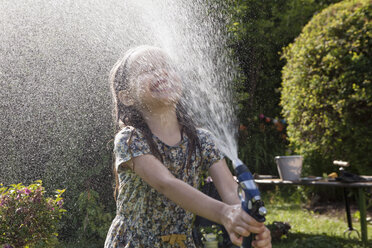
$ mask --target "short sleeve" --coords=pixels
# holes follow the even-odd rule
[[[219,150],[214,140],[212,133],[204,129],[198,129],[199,137],[201,145],[202,151],[201,153],[203,161],[203,169],[208,170],[212,165],[218,161],[223,159],[224,158],[224,154]]]
[[[115,137],[114,145],[115,167],[117,171],[123,163],[128,161],[132,158],[142,155],[150,153],[150,148],[145,138],[141,132],[133,127],[129,126],[126,126],[117,133]]]

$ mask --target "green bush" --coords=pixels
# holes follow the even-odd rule
[[[330,4],[340,0],[285,0],[267,1],[257,0],[237,1],[217,1],[228,3],[231,16],[228,24],[228,28],[231,39],[229,44],[232,49],[239,68],[239,75],[236,89],[238,106],[237,112],[240,124],[245,127],[239,134],[239,156],[250,168],[254,172],[262,174],[277,174],[277,169],[273,158],[278,155],[289,155],[287,149],[288,142],[284,134],[287,130],[278,131],[274,123],[259,119],[260,113],[274,120],[284,119],[281,113],[282,109],[279,105],[280,99],[281,71],[285,63],[280,58],[280,51],[297,37],[306,23],[310,20],[315,13],[325,8]]]
[[[372,144],[372,86],[371,82],[372,54],[372,25],[371,21],[372,9],[371,0],[348,0],[330,6],[315,16],[304,28],[301,34],[294,43],[285,48],[283,56],[287,61],[282,73],[281,105],[283,106],[283,113],[288,123],[287,130],[290,142],[297,152],[305,156],[305,172],[319,175],[336,169],[332,164],[333,159],[350,161],[351,169],[361,174],[372,174],[372,160],[369,154]]]
[[[87,190],[80,194],[76,203],[77,210],[76,220],[80,226],[76,233],[75,246],[84,247],[94,248],[95,247],[99,248],[104,246],[105,239],[111,223],[114,218],[114,214],[108,211],[100,201],[98,192],[91,190]]]
[[[65,190],[57,190],[54,197],[46,197],[44,188],[42,187],[42,183],[40,180],[26,187],[21,184],[13,184],[8,187],[0,187],[0,245],[7,247],[23,247],[27,245],[29,247],[38,247],[36,246],[50,247],[54,245],[58,242],[57,238],[58,234],[59,221],[65,211],[62,207],[63,203],[62,194]]]

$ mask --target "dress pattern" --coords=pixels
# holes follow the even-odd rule
[[[116,135],[114,151],[115,157],[115,164],[119,178],[119,188],[117,202],[117,212],[109,230],[105,243],[105,248],[124,248],[151,247],[160,248],[181,247],[177,242],[169,243],[162,241],[162,236],[178,234],[186,235],[186,239],[182,241],[186,247],[191,248],[195,247],[192,236],[192,226],[194,218],[193,214],[184,210],[151,187],[138,176],[130,169],[125,167],[123,163],[130,160],[131,158],[146,154],[151,154],[150,148],[141,132],[133,127],[126,126]],[[211,165],[223,158],[223,154],[219,151],[213,141],[211,134],[207,130],[201,129],[197,129],[197,134],[199,138],[201,146],[201,151],[198,149],[191,159],[191,166],[186,174],[185,164],[187,157],[188,137],[184,134],[179,144],[173,146],[167,145],[154,135],[153,138],[163,158],[163,163],[174,176],[186,182],[197,189],[200,185],[201,175],[206,172]],[[203,162],[200,167],[200,161],[201,157]]]

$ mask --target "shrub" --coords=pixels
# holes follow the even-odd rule
[[[44,188],[40,179],[27,187],[21,184],[13,184],[8,187],[4,187],[1,183],[0,194],[0,243],[6,247],[22,247],[27,246],[32,247],[38,245],[42,242],[47,246],[51,244],[55,244],[58,228],[59,221],[65,211],[62,207],[63,203],[62,194],[65,190],[57,190],[54,197],[46,197]]]
[[[282,73],[281,105],[283,106],[283,114],[289,123],[287,128],[289,139],[296,152],[305,155],[304,170],[311,173],[318,173],[334,170],[331,165],[334,158],[349,161],[355,171],[361,174],[372,174],[372,160],[369,154],[372,143],[372,86],[371,82],[372,54],[372,25],[371,21],[372,7],[371,2],[367,0],[351,1],[347,0],[330,6],[315,16],[305,27],[294,43],[285,48],[283,56],[287,61]]]
[[[114,217],[114,213],[109,212],[101,202],[99,198],[98,192],[91,190],[86,190],[80,194],[76,203],[77,211],[75,218],[78,223],[79,227],[76,233],[75,246],[92,248],[97,247],[103,247],[107,233],[110,227],[112,221]],[[76,240],[78,240],[78,244],[76,244]]]
[[[273,158],[278,155],[288,155],[292,152],[287,149],[288,142],[284,134],[286,130],[278,131],[275,125],[259,119],[260,113],[269,116],[273,119],[283,119],[280,113],[282,109],[279,105],[280,95],[279,88],[281,84],[281,71],[285,61],[280,60],[280,51],[299,35],[303,27],[312,17],[315,13],[325,8],[330,4],[341,0],[279,0],[273,1],[250,0],[246,1],[217,1],[229,3],[231,18],[228,24],[228,28],[231,37],[230,44],[234,52],[234,56],[239,67],[238,87],[236,88],[238,105],[238,117],[240,122],[246,129],[239,132],[239,156],[250,168],[254,172],[261,174],[277,174],[277,169]]]

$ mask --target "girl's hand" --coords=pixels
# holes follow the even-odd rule
[[[263,223],[258,222],[253,218],[249,215],[242,209],[240,204],[236,205],[225,205],[224,216],[222,220],[222,223],[229,234],[231,242],[238,246],[242,245],[243,237],[248,237],[251,233],[255,233],[257,237],[253,244],[257,245],[254,247],[267,248],[271,247],[271,238],[269,230],[265,227]]]
[[[272,247],[271,242],[271,236],[270,231],[266,226],[264,232],[260,233],[255,235],[255,239],[252,243],[252,246],[256,248],[270,248]]]

